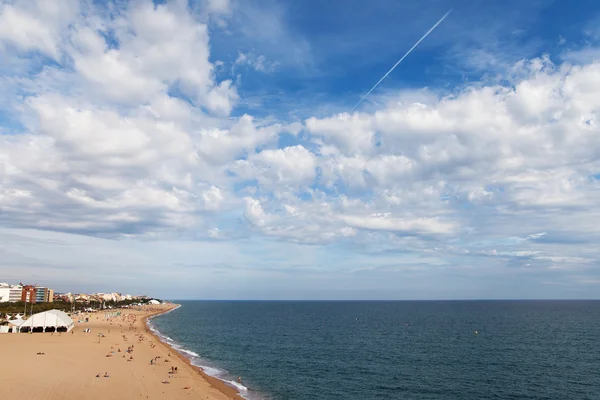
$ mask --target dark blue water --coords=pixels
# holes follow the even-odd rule
[[[230,376],[242,376],[244,385],[250,388],[247,397],[297,400],[332,399],[532,399],[600,399],[600,301],[466,301],[444,302],[181,302],[182,307],[152,321],[158,329],[186,348],[201,355],[194,362],[227,370]]]

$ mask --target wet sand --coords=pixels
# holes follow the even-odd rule
[[[87,315],[90,319],[88,323],[75,321],[75,328],[69,333],[0,334],[0,381],[2,385],[3,398],[38,399],[193,399],[223,400],[241,399],[236,390],[218,379],[208,376],[200,369],[190,364],[189,360],[158,340],[146,326],[147,318],[173,309],[176,305],[167,304],[143,307],[137,310],[120,309],[122,315],[106,319],[104,311]],[[171,375],[171,367],[177,367],[177,372]],[[90,327],[91,333],[82,332]]]

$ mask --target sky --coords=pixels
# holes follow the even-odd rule
[[[600,299],[600,5],[595,1],[529,0],[418,0],[246,1],[228,0],[116,1],[0,1],[0,282],[41,284],[62,292],[122,292],[174,299]],[[451,14],[353,111],[360,98],[451,8]]]

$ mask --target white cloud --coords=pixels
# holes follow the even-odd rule
[[[362,216],[343,216],[342,219],[348,226],[356,228],[379,231],[391,231],[409,235],[414,234],[441,234],[453,232],[454,226],[450,223],[441,221],[436,218],[420,218],[414,219],[408,218],[398,218],[385,214],[373,214]]]
[[[268,217],[264,211],[260,201],[256,199],[249,197],[244,198],[246,205],[244,215],[248,220],[249,222],[258,227],[263,227],[268,221]]]
[[[251,52],[249,53],[244,53],[239,50],[238,56],[234,64],[241,66],[247,66],[255,70],[260,72],[269,73],[274,72],[277,67],[277,62],[269,61],[265,55],[258,55],[258,56]]]
[[[339,149],[345,154],[354,154],[372,151],[375,131],[371,118],[358,114],[352,115],[345,113],[333,117],[324,119],[310,118],[306,121],[306,126],[310,133],[317,137],[323,137],[326,143],[333,145],[335,149]],[[331,147],[322,146],[331,152]]]
[[[263,127],[257,127],[254,121],[254,118],[248,115],[242,115],[228,130],[218,129],[207,129],[201,130],[199,136],[196,141],[196,145],[200,155],[211,163],[222,164],[233,161],[243,155],[253,153],[257,147],[268,144],[275,140],[281,129],[281,125],[274,125]]]
[[[229,14],[231,11],[231,4],[230,0],[208,0],[208,10],[215,13],[222,14]]]
[[[316,156],[302,146],[299,145],[282,149],[266,150],[251,156],[246,160],[240,160],[236,161],[231,169],[234,172],[240,177],[245,180],[256,179],[260,185],[269,188],[283,186],[296,187],[309,185],[315,181],[317,161]]]
[[[93,93],[106,99],[128,105],[134,105],[147,102],[171,89],[175,89],[187,96],[196,104],[215,112],[227,115],[237,99],[237,93],[230,81],[214,82],[212,65],[209,61],[209,36],[207,26],[195,20],[185,7],[180,7],[175,3],[154,6],[151,2],[140,2],[123,11],[121,16],[108,22],[98,30],[88,26],[81,27],[72,34],[73,47],[70,52],[77,73],[86,82]],[[118,47],[103,37],[113,33]]]
[[[210,31],[182,2],[156,6],[148,0],[104,16],[98,9],[42,12],[45,2],[4,4],[0,11],[0,21],[15,17],[0,28],[2,51],[27,64],[24,52],[40,52],[64,63],[49,62],[32,76],[27,68],[2,80],[10,95],[1,102],[19,124],[0,136],[0,221],[9,226],[85,233],[89,235],[154,238],[175,235],[226,240],[232,232],[308,244],[348,243],[365,251],[401,251],[431,255],[427,263],[461,264],[467,257],[499,256],[516,264],[526,262],[537,267],[559,269],[579,262],[589,265],[600,258],[596,251],[579,244],[600,239],[596,206],[600,200],[600,126],[600,63],[590,59],[555,66],[547,56],[518,62],[510,69],[510,83],[457,88],[453,93],[439,94],[432,90],[399,95],[371,112],[342,113],[303,121],[262,119],[235,110],[240,95],[233,81],[215,73],[210,52]],[[269,60],[251,53],[239,53],[237,63],[267,72]],[[210,13],[235,15],[236,9],[227,2],[210,2]],[[13,21],[23,21],[23,31],[16,31]]]
[[[61,43],[64,32],[75,19],[79,11],[79,4],[66,0],[50,1],[36,0],[34,1],[18,1],[12,4],[8,3],[0,4],[0,41],[16,46],[20,50],[25,52],[37,50],[59,62],[61,55]]]

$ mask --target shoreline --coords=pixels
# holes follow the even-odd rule
[[[225,382],[215,377],[208,375],[202,368],[192,364],[192,361],[187,357],[182,354],[176,349],[161,339],[156,333],[152,331],[148,325],[150,320],[153,318],[173,311],[182,306],[175,303],[167,303],[176,306],[165,311],[161,311],[145,316],[142,321],[147,334],[154,338],[157,342],[168,350],[171,354],[175,354],[179,359],[190,367],[195,371],[213,387],[232,399],[239,400],[244,399],[238,390]]]
[[[209,375],[169,344],[162,341],[160,332],[153,333],[148,323],[149,319],[176,309],[178,304],[168,303],[125,309],[115,309],[73,316],[75,327],[69,333],[31,333],[0,334],[0,347],[3,351],[0,366],[0,374],[3,384],[3,396],[7,398],[62,400],[80,399],[101,400],[113,398],[157,400],[161,399],[186,400],[197,398],[208,400],[242,400],[241,394],[227,383]]]

